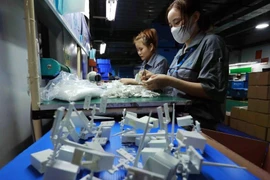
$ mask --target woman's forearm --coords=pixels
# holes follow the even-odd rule
[[[179,79],[169,76],[167,77],[167,86],[170,86],[183,92],[192,96],[198,97],[202,98],[211,99],[206,93],[201,84],[201,83],[188,82],[188,81],[183,80]]]

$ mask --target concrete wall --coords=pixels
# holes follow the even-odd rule
[[[1,134],[0,139],[0,167],[1,167],[15,156],[27,146],[26,139],[31,136],[30,113],[30,97],[28,94],[28,84],[27,79],[28,75],[27,56],[27,47],[25,27],[24,17],[23,0],[0,0],[0,55],[0,74],[1,72],[0,81],[1,92],[0,95],[0,130]]]

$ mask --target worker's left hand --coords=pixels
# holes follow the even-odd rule
[[[153,90],[162,89],[169,85],[168,84],[167,75],[161,74],[155,74],[157,75],[153,75],[146,81],[142,81],[143,85],[146,89]]]

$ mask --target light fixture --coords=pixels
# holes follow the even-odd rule
[[[106,47],[106,43],[101,43],[100,46],[100,54],[104,54],[105,52]]]
[[[117,0],[106,0],[106,17],[108,21],[112,21],[115,20],[116,11],[117,5]]]
[[[268,27],[270,25],[267,23],[261,23],[263,24],[258,24],[256,27],[256,29],[263,29]]]

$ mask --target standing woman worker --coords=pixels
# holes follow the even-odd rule
[[[157,46],[158,42],[158,38],[157,33],[155,29],[146,29],[138,34],[134,39],[133,41],[136,47],[137,51],[138,54],[143,62],[141,67],[140,72],[143,73],[143,70],[147,70],[152,73],[157,74],[166,74],[168,69],[168,66],[166,58],[156,53]],[[125,84],[130,84],[137,85],[138,83],[139,82],[134,79],[130,78],[124,78],[120,79],[120,81]]]
[[[228,62],[229,54],[224,41],[217,35],[207,33],[207,31],[210,27],[210,23],[205,18],[201,10],[199,0],[175,0],[169,7],[167,11],[167,16],[168,22],[171,28],[171,32],[175,40],[183,46],[176,55],[168,71],[167,75],[155,75],[147,71],[146,75],[141,79],[148,80],[143,83],[150,90],[160,89],[166,87],[171,87],[173,94],[188,98],[192,100],[192,104],[189,108],[189,113],[193,118],[194,120],[198,120],[203,128],[215,129],[217,124],[218,123],[224,121],[225,109],[225,102],[227,89],[228,73]]]

